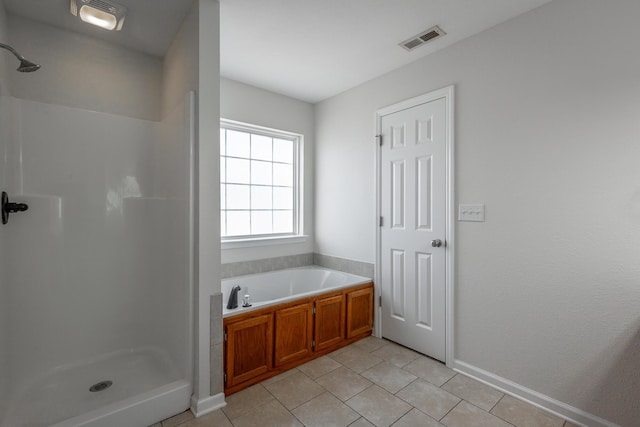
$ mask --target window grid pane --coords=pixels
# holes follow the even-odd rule
[[[276,133],[270,136],[267,132],[254,133],[239,126],[226,127],[222,123],[220,132],[221,174],[221,234],[222,238],[279,235],[294,235],[298,233],[297,226],[297,173],[298,167],[296,163],[298,137],[284,137]]]

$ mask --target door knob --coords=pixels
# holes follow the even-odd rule
[[[443,242],[439,239],[435,239],[431,241],[431,246],[435,248],[436,247],[441,247],[442,243]]]

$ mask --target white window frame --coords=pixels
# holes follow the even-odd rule
[[[276,138],[294,140],[294,151],[293,168],[294,172],[293,189],[293,225],[294,231],[290,233],[276,233],[270,234],[221,237],[221,249],[227,249],[256,246],[262,246],[278,244],[300,243],[305,242],[307,237],[303,233],[303,213],[304,187],[303,182],[304,136],[300,134],[227,119],[220,118],[220,128],[228,129]]]

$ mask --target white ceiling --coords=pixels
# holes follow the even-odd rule
[[[226,77],[309,102],[318,102],[420,58],[550,1],[546,0],[220,0],[221,75]],[[84,24],[69,13],[69,0],[3,0],[8,12],[59,27],[96,37],[157,56],[163,56],[187,13],[193,0],[115,0],[130,8],[122,32],[111,32]],[[435,25],[439,25],[447,34],[443,37],[408,53],[397,44]]]
[[[102,29],[82,22],[71,14],[69,10],[69,0],[3,0],[7,13],[24,17],[68,30],[102,39],[112,43],[121,45],[156,56],[164,55],[189,10],[193,0],[113,0],[127,7],[128,11],[123,28],[120,32],[114,32]],[[20,46],[15,46],[18,51]]]
[[[551,0],[221,0],[221,75],[309,102],[320,101],[414,61],[426,55],[539,6]],[[440,26],[448,35],[409,52],[397,44],[435,25]]]

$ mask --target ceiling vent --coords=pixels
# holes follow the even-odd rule
[[[408,51],[410,51],[416,48],[440,37],[446,34],[442,29],[437,26],[431,28],[399,44]]]

